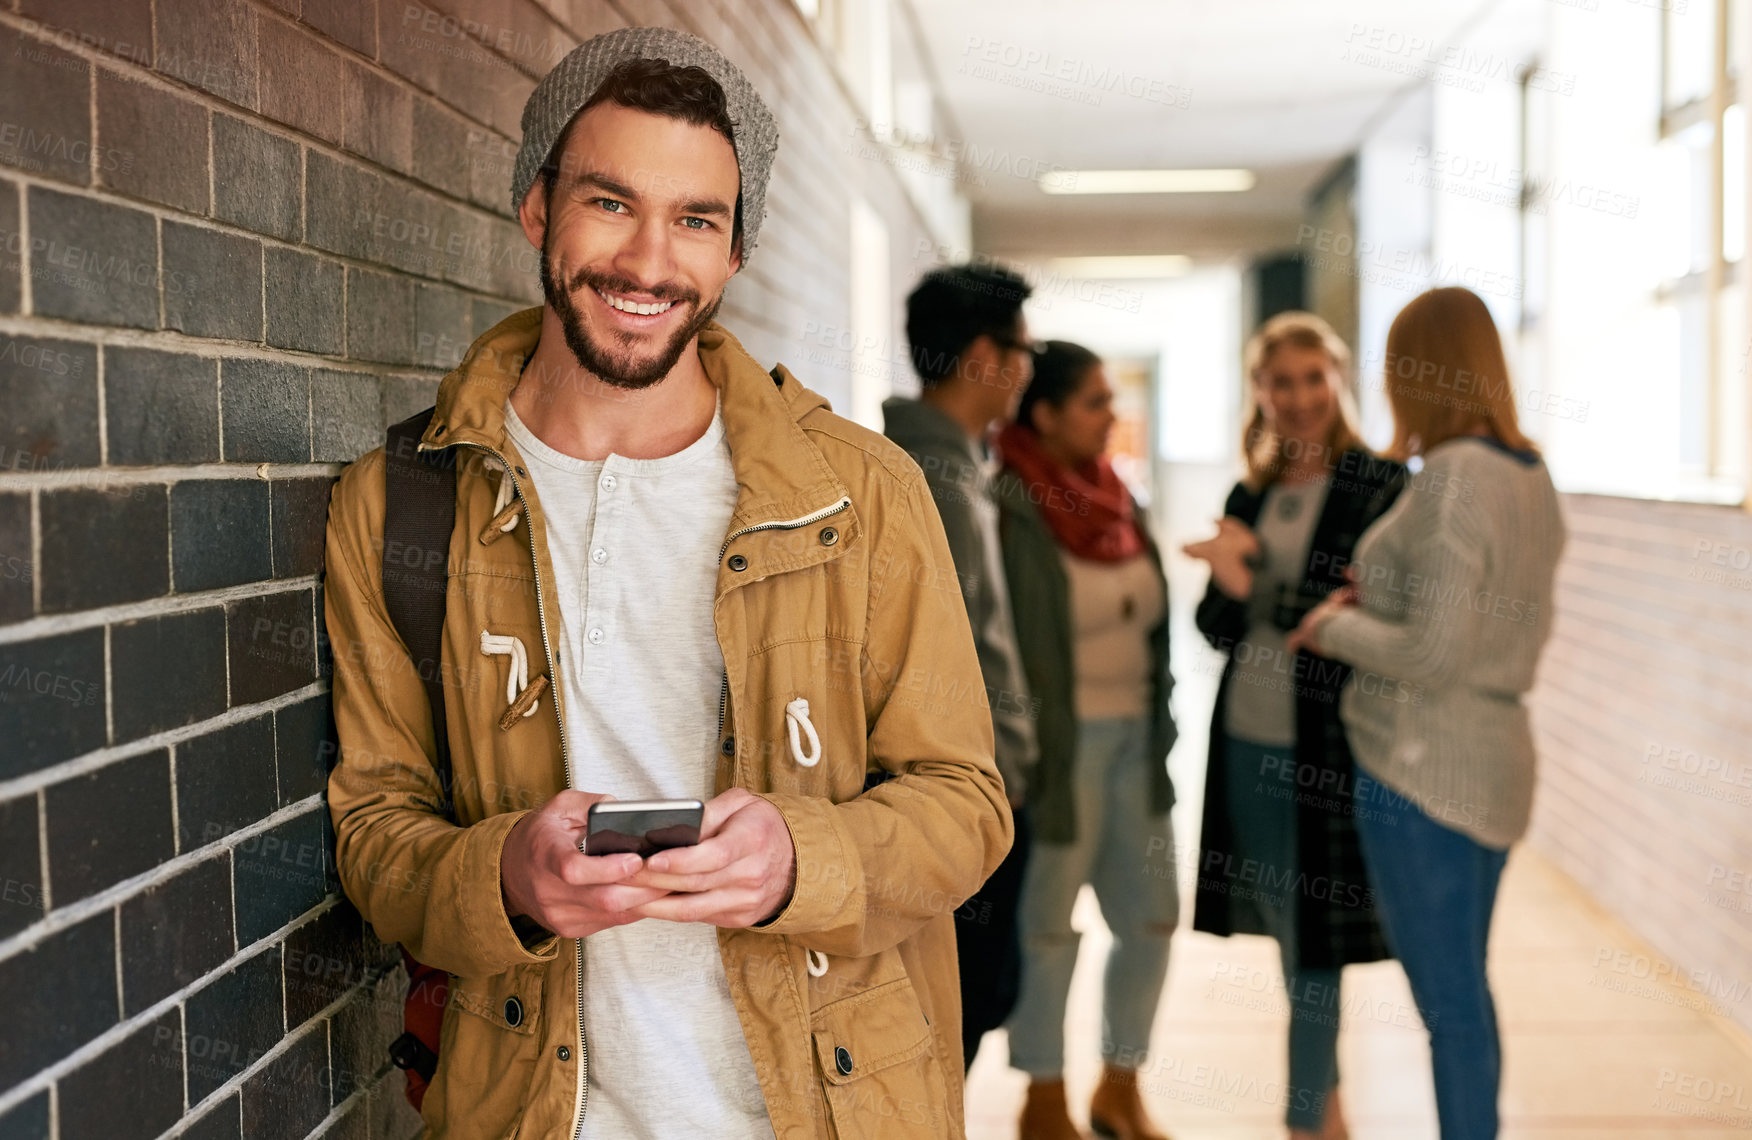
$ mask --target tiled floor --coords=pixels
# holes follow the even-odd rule
[[[1504,1140],[1718,1140],[1752,1137],[1752,1035],[1712,1010],[1707,996],[1648,979],[1648,964],[1620,954],[1640,941],[1533,851],[1521,845],[1510,856],[1493,931],[1490,968],[1504,1040],[1505,1072],[1501,1102]],[[1168,988],[1157,1014],[1146,1097],[1155,1118],[1177,1140],[1280,1140],[1287,1017],[1274,942],[1260,938],[1221,939],[1191,932],[1186,917],[1174,940]],[[1399,965],[1391,962],[1346,969],[1343,988],[1340,1063],[1344,1104],[1354,1140],[1438,1140],[1426,1041]],[[1170,764],[1180,799],[1173,817],[1181,844],[1195,843],[1209,718],[1220,662],[1191,629],[1190,610],[1205,582],[1202,568],[1174,552],[1169,557],[1174,615],[1175,705],[1183,732]],[[1086,1103],[1099,1069],[1098,963],[1109,939],[1086,889],[1075,922],[1086,933],[1071,996],[1068,1078],[1075,1118],[1086,1125]],[[967,1115],[970,1140],[1011,1140],[1027,1080],[1008,1066],[1004,1034],[989,1034],[968,1078]],[[1155,512],[1169,551],[1207,531],[1230,477],[1226,472],[1180,468],[1175,483],[1179,493]],[[1191,858],[1183,855],[1182,889],[1187,892]]]

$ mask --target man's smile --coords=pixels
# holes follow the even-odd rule
[[[609,292],[601,289],[593,289],[597,296],[610,308],[626,317],[660,317],[678,304],[676,300],[642,300],[637,297]],[[638,321],[641,326],[656,323],[655,321]]]

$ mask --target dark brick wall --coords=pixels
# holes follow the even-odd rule
[[[396,958],[336,891],[323,791],[332,744],[319,640],[322,538],[329,489],[341,465],[379,442],[386,422],[420,408],[475,335],[538,297],[534,256],[506,207],[521,108],[536,79],[582,38],[629,22],[678,24],[723,45],[773,101],[785,137],[762,248],[728,295],[724,318],[758,357],[805,365],[805,327],[847,327],[848,208],[854,189],[885,218],[895,250],[925,249],[920,218],[891,168],[850,156],[857,118],[831,63],[787,0],[432,0],[167,0],[0,0],[0,996],[0,1137],[399,1137],[417,1129],[383,1047],[398,1030],[404,980]],[[843,401],[849,376],[815,370],[809,382]]]

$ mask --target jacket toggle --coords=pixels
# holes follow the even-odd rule
[[[502,534],[508,534],[515,528],[523,503],[515,492],[514,482],[510,476],[509,470],[497,456],[489,456],[489,460],[501,470],[494,506],[494,515],[478,537],[481,545],[491,545]]]
[[[821,758],[820,738],[810,719],[809,701],[805,698],[799,697],[785,705],[786,724],[791,755],[801,767],[815,767]],[[810,750],[806,755],[801,746],[800,734],[806,734],[810,744]]]
[[[532,684],[528,677],[528,655],[525,647],[520,639],[512,635],[496,635],[483,628],[480,639],[481,653],[489,656],[500,655],[512,658],[507,673],[507,708],[498,723],[501,731],[509,731],[518,719],[533,716],[539,704],[539,697],[548,685],[547,676],[537,676]]]

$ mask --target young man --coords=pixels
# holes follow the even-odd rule
[[[1032,706],[1017,646],[1003,566],[987,436],[994,422],[1012,420],[1031,375],[1032,358],[1021,308],[1032,290],[1023,279],[1003,269],[962,266],[932,270],[915,288],[907,300],[907,332],[914,365],[923,389],[919,399],[892,398],[884,403],[885,435],[906,449],[923,470],[945,529],[975,640],[995,732],[997,762],[1015,818],[1016,840],[999,870],[955,916],[962,1001],[964,1062],[970,1066],[984,1033],[1003,1025],[1019,994],[1021,959],[1017,914],[1028,833],[1021,809],[1035,752]]]
[[[442,658],[455,818],[442,815],[426,697],[386,612],[380,582],[385,490],[381,451],[351,466],[335,491],[329,529],[327,605],[342,759],[329,784],[342,885],[378,934],[452,975],[437,1071],[422,1110],[432,1137],[953,1136],[963,1129],[952,913],[1004,856],[1012,826],[978,699],[979,668],[963,607],[945,580],[951,558],[920,472],[896,446],[839,418],[782,368],[769,375],[710,317],[756,241],[777,136],[771,114],[741,74],[703,41],[666,29],[638,28],[603,35],[574,50],[530,95],[512,193],[526,236],[541,250],[545,304],[489,330],[443,384],[421,450],[453,449],[459,458]],[[699,844],[641,858],[580,853],[588,805],[610,797],[707,799]]]

